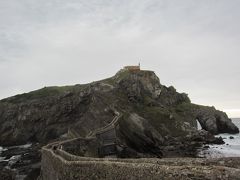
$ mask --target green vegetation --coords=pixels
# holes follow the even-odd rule
[[[183,112],[188,112],[192,110],[194,105],[190,103],[183,103],[179,104],[178,107],[177,105],[175,109],[177,110],[175,111],[180,113]]]
[[[116,80],[115,78],[115,81],[118,81],[126,78],[130,73],[128,70],[121,70],[118,72],[117,73],[115,76]]]
[[[135,110],[143,117],[149,120],[149,123],[154,127],[163,135],[167,135],[170,133],[174,136],[181,136],[186,134],[187,132],[181,128],[184,122],[188,122],[193,125],[193,121],[192,117],[186,117],[186,115],[185,115],[175,111],[177,110],[174,108],[169,108],[153,107],[144,106],[140,107],[137,107]]]
[[[39,99],[62,94],[66,92],[71,92],[80,88],[82,86],[78,85],[74,85],[76,86],[64,86],[60,87],[56,86],[49,87],[45,87],[41,89],[34,91],[32,91],[28,93],[21,94],[8,98],[1,100],[2,102],[15,103],[25,102],[27,100]]]
[[[113,77],[109,78],[108,78],[101,81],[102,82],[103,82],[110,85],[115,85],[115,81],[114,81]]]

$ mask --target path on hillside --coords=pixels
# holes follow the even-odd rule
[[[89,132],[86,136],[86,138],[89,138],[96,137],[97,134],[101,134],[115,127],[116,124],[120,118],[121,116],[122,118],[122,114],[118,112],[114,107],[114,109],[112,108],[116,116],[113,119],[110,123],[103,127],[101,127],[92,131]],[[68,131],[68,135],[72,138],[77,138],[82,136],[73,128],[69,128]]]
[[[98,141],[98,152],[100,157],[112,157],[117,156],[117,138],[116,134],[115,127],[119,120],[122,116],[122,114],[112,107],[109,108],[114,111],[115,116],[112,121],[108,124],[104,126],[89,132],[85,137],[88,138],[96,138]],[[77,138],[82,136],[73,128],[72,128],[68,130],[68,135],[72,138]]]
[[[103,127],[97,129],[93,131],[89,131],[91,132],[86,136],[87,138],[96,136],[97,134],[101,134],[113,128],[115,128],[115,124],[117,123],[120,118],[121,116],[122,118],[122,114],[117,111],[118,110],[113,109],[115,114],[116,115],[110,123]]]

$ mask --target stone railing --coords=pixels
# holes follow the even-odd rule
[[[81,136],[74,130],[75,129],[70,128],[69,127],[67,135],[69,139],[70,138],[76,138]]]
[[[94,132],[94,134],[99,134],[104,133],[104,132],[109,130],[110,129],[115,127],[115,125],[121,117],[122,115],[121,114],[117,112],[116,114],[116,118],[115,116],[111,123],[107,124],[106,126],[99,129]]]
[[[105,132],[109,130],[110,129],[115,128],[115,126],[120,118],[122,117],[122,114],[115,110],[114,111],[116,115],[110,123],[105,126],[95,130],[94,131],[90,131],[90,133],[85,137],[92,137],[97,135],[98,134],[104,133]]]

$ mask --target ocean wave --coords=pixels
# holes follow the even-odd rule
[[[205,157],[209,158],[220,157],[240,157],[240,134],[233,134],[235,135],[225,133],[223,134],[216,135],[216,137],[222,137],[225,143],[226,144],[220,145],[210,145],[208,149],[200,150],[198,154],[199,157]],[[240,119],[232,119],[233,123],[240,128]]]

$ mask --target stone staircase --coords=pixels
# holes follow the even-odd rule
[[[117,138],[116,134],[115,127],[118,122],[118,121],[122,116],[123,115],[114,109],[115,116],[111,122],[105,126],[90,132],[86,137],[87,138],[96,138],[98,141],[98,151],[99,157],[116,157],[117,153]],[[68,136],[71,138],[75,138],[80,137],[80,136],[77,131],[76,131],[72,128],[71,127],[68,131]]]

